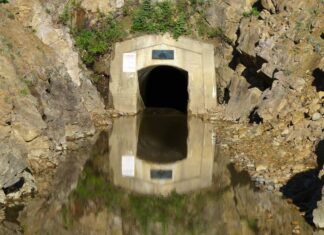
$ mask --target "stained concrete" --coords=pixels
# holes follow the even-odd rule
[[[188,84],[189,101],[188,106],[188,113],[195,114],[203,114],[215,108],[217,104],[216,99],[217,95],[216,88],[215,70],[214,61],[214,47],[210,44],[182,37],[177,40],[173,39],[170,35],[147,35],[116,43],[114,51],[114,57],[111,63],[111,70],[110,91],[112,95],[113,106],[117,111],[125,113],[137,113],[145,107],[139,90],[138,71],[151,66],[168,65],[187,71],[189,79]],[[152,59],[152,50],[174,50],[174,60],[166,60]],[[124,53],[134,53],[135,59],[133,67],[125,69],[131,72],[124,72],[123,59]]]

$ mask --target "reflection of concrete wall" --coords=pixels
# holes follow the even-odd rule
[[[188,123],[189,129],[187,158],[170,164],[160,164],[147,162],[136,157],[136,152],[139,126],[138,117],[122,117],[114,121],[113,129],[110,139],[110,152],[109,156],[110,166],[112,171],[114,184],[133,191],[141,193],[160,194],[167,194],[173,190],[182,193],[205,187],[210,186],[212,182],[212,170],[214,154],[214,148],[211,136],[211,127],[199,119],[193,118],[189,118]],[[122,155],[135,155],[135,174],[134,177],[122,177]],[[153,170],[172,170],[172,179],[151,179],[150,171]]]
[[[176,41],[169,36],[151,35],[144,36],[132,39],[116,44],[115,49],[115,56],[111,63],[111,79],[110,90],[112,94],[114,107],[119,111],[127,113],[136,113],[144,107],[140,96],[138,82],[138,71],[149,66],[158,65],[168,65],[177,67],[188,71],[189,77],[188,91],[189,95],[189,100],[188,109],[192,114],[205,113],[209,110],[215,108],[216,104],[216,87],[214,63],[214,49],[212,45],[181,37]],[[134,72],[123,72],[123,53],[129,53],[132,52],[136,53],[136,64]],[[161,50],[174,50],[175,54],[174,60],[152,60],[152,49]]]

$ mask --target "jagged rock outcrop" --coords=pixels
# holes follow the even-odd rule
[[[238,116],[245,116],[240,120],[245,120],[256,115],[264,122],[275,122],[285,120],[288,124],[296,112],[302,111],[311,117],[315,114],[314,119],[320,122],[324,119],[318,115],[323,102],[317,97],[316,90],[312,84],[315,78],[311,76],[311,72],[317,69],[319,60],[323,55],[323,41],[320,36],[323,29],[318,25],[324,20],[318,13],[324,6],[315,1],[308,1],[308,3],[299,0],[295,5],[288,3],[281,3],[270,1],[261,1],[261,5],[265,8],[258,16],[243,17],[239,26],[239,35],[235,49],[238,53],[234,56],[235,72],[231,83],[235,84],[238,75],[246,78],[246,82],[250,85],[248,90],[246,84],[242,84],[240,88],[236,88],[234,93],[229,93],[230,98],[225,117],[227,119],[237,120]],[[249,110],[253,110],[253,113],[247,113],[245,108],[242,108],[233,113],[233,102],[239,107],[245,107],[246,99],[237,99],[236,93],[250,93],[257,88],[261,93],[257,102],[254,102],[254,107],[249,107]],[[306,101],[314,99],[314,105]],[[268,10],[277,14],[271,15]],[[297,21],[303,19],[303,22]],[[241,111],[241,115],[237,114]]]
[[[0,180],[0,204],[9,198],[17,198],[21,195],[37,190],[37,184],[33,176],[38,177],[46,170],[55,168],[63,157],[62,150],[78,148],[76,144],[86,137],[94,134],[96,120],[102,124],[108,124],[101,121],[104,117],[105,112],[103,102],[96,89],[88,78],[88,74],[80,65],[78,54],[73,48],[73,44],[67,31],[52,22],[49,14],[45,15],[46,11],[38,1],[14,1],[1,9],[0,14],[1,21],[0,26],[0,79],[1,83],[0,90],[0,141],[1,145],[0,162],[1,169]]]

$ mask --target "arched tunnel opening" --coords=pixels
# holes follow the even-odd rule
[[[154,66],[142,69],[138,73],[140,92],[142,99],[144,103],[145,107],[162,108],[170,108],[175,109],[184,113],[187,113],[188,102],[189,98],[188,93],[188,72],[184,70],[175,67],[162,65],[160,66]]]
[[[187,158],[187,141],[188,135],[187,112],[189,96],[188,95],[188,72],[178,68],[170,66],[160,65],[162,66],[153,66],[142,69],[138,73],[140,93],[145,106],[140,118],[140,124],[137,148],[137,156],[142,159],[150,162],[161,163],[168,163],[181,160]]]

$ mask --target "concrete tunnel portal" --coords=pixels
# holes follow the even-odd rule
[[[114,55],[110,66],[111,70],[110,91],[112,98],[112,105],[115,110],[125,114],[135,114],[147,107],[153,107],[172,108],[188,114],[204,114],[216,108],[217,104],[217,93],[215,71],[214,45],[183,37],[176,40],[168,35],[145,35],[139,37],[116,43],[114,50]]]
[[[152,66],[142,69],[138,72],[139,88],[141,97],[143,101],[145,107],[160,108],[170,108],[175,109],[184,113],[188,112],[187,111],[188,101],[189,97],[188,92],[188,72],[182,69],[177,68],[172,66],[161,65],[157,66]]]

